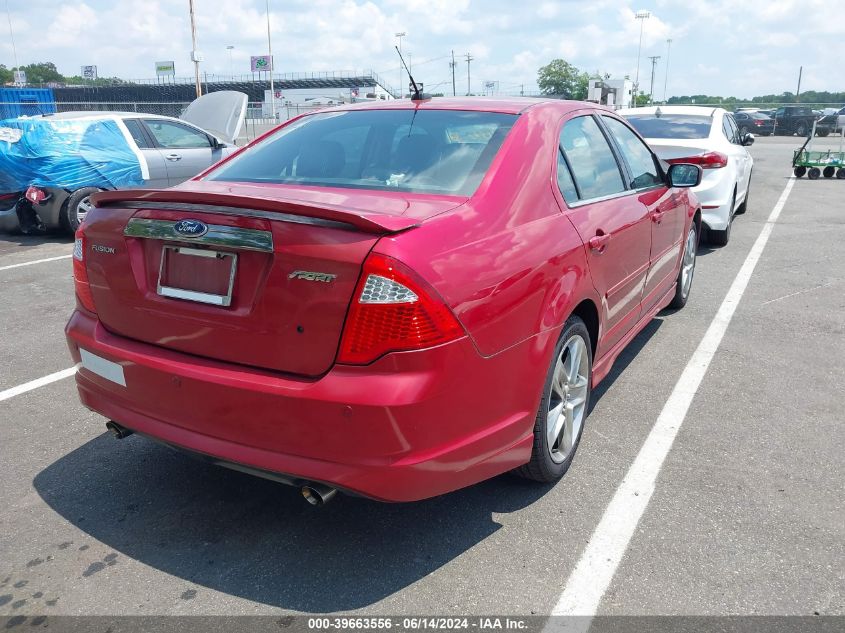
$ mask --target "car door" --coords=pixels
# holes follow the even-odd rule
[[[728,141],[729,145],[727,145],[728,150],[729,162],[733,162],[736,166],[735,177],[736,178],[737,202],[743,200],[747,193],[748,181],[750,166],[750,156],[745,146],[742,145],[737,125],[730,114],[725,113],[723,117],[723,134]]]
[[[596,355],[604,354],[630,331],[639,318],[642,293],[648,271],[651,246],[651,221],[648,208],[642,202],[639,195],[626,186],[623,169],[605,133],[594,115],[576,115],[564,122],[561,132],[557,170],[558,186],[567,215],[583,241],[593,284],[602,300],[602,320],[604,327]]]
[[[165,188],[169,186],[169,182],[165,160],[158,149],[154,148],[154,142],[144,128],[139,119],[124,119],[123,123],[131,136],[146,164],[148,173],[142,185],[143,188]]]
[[[602,114],[601,118],[624,162],[629,180],[628,187],[637,195],[639,200],[646,208],[651,221],[651,248],[649,258],[649,268],[642,295],[642,311],[647,312],[662,298],[675,282],[676,272],[686,225],[686,208],[681,197],[668,187],[665,176],[657,158],[640,137],[626,124],[614,117]]]
[[[166,162],[169,185],[178,184],[196,175],[223,157],[222,147],[214,143],[211,136],[185,123],[167,119],[150,118],[142,120]]]

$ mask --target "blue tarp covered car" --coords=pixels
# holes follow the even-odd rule
[[[24,191],[31,185],[75,190],[85,186],[106,189],[139,186],[144,182],[138,152],[132,148],[118,120],[98,117],[64,120],[37,117],[12,119],[0,121],[0,191]]]

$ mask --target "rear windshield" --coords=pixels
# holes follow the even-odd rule
[[[216,181],[297,184],[315,186],[357,188],[470,196],[479,185],[505,137],[516,121],[517,115],[497,113],[439,110],[403,110],[368,110],[321,113],[309,116],[288,125],[211,173],[206,179]]]
[[[709,137],[712,123],[712,118],[708,116],[672,114],[663,113],[659,117],[654,114],[632,114],[625,117],[634,128],[645,138],[676,139],[697,139]]]

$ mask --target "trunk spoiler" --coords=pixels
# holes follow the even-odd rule
[[[283,199],[187,190],[131,190],[103,191],[91,195],[91,201],[95,207],[102,208],[112,206],[128,208],[191,211],[264,218],[295,223],[318,225],[349,230],[356,229],[368,233],[383,234],[400,232],[419,225],[419,220],[395,214],[381,213],[295,199]]]

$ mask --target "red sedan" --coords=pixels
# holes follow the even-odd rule
[[[618,354],[661,308],[684,306],[692,284],[701,213],[689,188],[701,181],[700,167],[663,164],[621,117],[590,103],[538,100],[436,99],[371,103],[320,111],[288,122],[192,180],[172,189],[100,192],[75,238],[74,267],[77,306],[66,328],[82,404],[107,417],[116,437],[139,433],[230,467],[298,486],[312,503],[321,503],[339,490],[387,501],[413,501],[451,491],[510,470],[540,481],[556,481],[569,468],[581,437],[593,387],[606,375]]]

